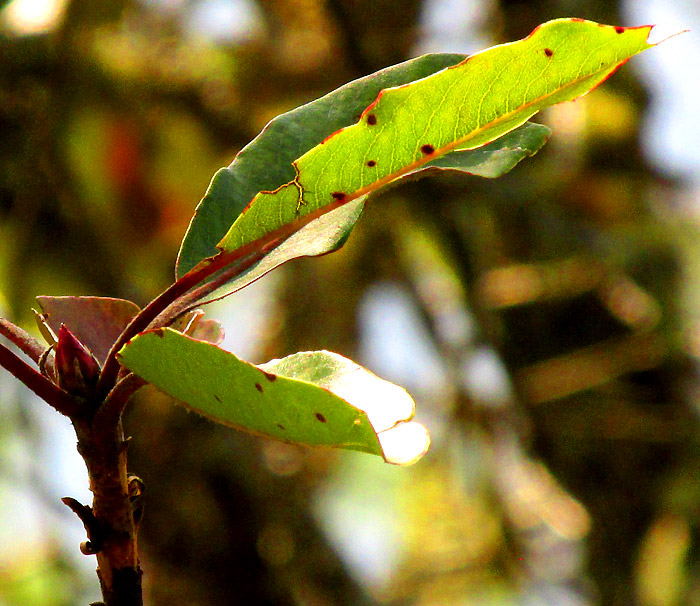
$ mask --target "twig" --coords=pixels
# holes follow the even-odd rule
[[[38,363],[41,357],[48,348],[25,331],[4,318],[0,318],[0,334],[8,339],[24,353],[34,361]]]
[[[0,365],[6,369],[36,394],[48,403],[60,413],[71,418],[79,416],[83,410],[80,400],[72,397],[36,370],[31,367],[4,345],[0,344]]]
[[[132,395],[147,382],[132,373],[130,373],[123,378],[119,380],[115,386],[109,393],[95,415],[93,425],[97,431],[104,427],[118,423],[126,405]]]
[[[239,262],[229,279],[234,279],[259,259],[257,255],[278,246],[292,235],[316,219],[370,192],[363,189],[329,203],[246,244],[232,251],[223,251],[201,262],[152,301],[130,322],[112,347],[106,359],[98,384],[97,394],[104,397],[116,382],[120,366],[115,356],[130,339],[148,327],[166,308],[193,289],[203,281],[228,266]],[[400,171],[374,183],[372,187],[376,189],[394,179],[403,176]],[[416,166],[412,166],[404,172],[412,172]]]

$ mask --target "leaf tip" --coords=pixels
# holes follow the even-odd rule
[[[427,452],[431,443],[429,432],[425,426],[415,421],[402,422],[383,432],[378,433],[379,442],[382,448],[385,461],[392,464],[404,466],[412,465],[422,458]]]

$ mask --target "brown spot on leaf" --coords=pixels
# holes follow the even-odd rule
[[[371,113],[367,115],[367,124],[371,126],[376,125],[377,121],[376,115],[372,113]]]
[[[215,400],[216,400],[220,403],[222,403],[222,400],[218,395],[214,394],[214,396]]]
[[[322,422],[320,423],[325,423],[327,422],[325,416],[319,412],[318,411],[315,415],[318,421]]]
[[[421,147],[421,152],[425,155],[429,155],[434,154],[435,150],[433,146],[429,144],[426,144]]]
[[[620,34],[624,32],[626,28],[625,28],[621,26],[616,26],[615,29],[616,33]]]
[[[372,160],[371,160],[367,162],[367,166],[369,167],[373,167],[376,166],[376,161]]]
[[[547,57],[551,57],[554,53],[551,49],[545,47],[544,52]]]
[[[282,424],[278,423],[276,424],[279,429],[284,430],[285,430],[285,428]]]
[[[268,381],[272,382],[276,381],[277,377],[275,374],[270,373],[263,371],[262,371],[265,377]]]
[[[255,383],[255,388],[261,393],[263,393],[263,389],[260,383]]]
[[[345,199],[346,195],[344,192],[333,192],[331,195],[334,199],[340,201],[344,199]]]
[[[165,333],[163,328],[157,328],[159,329],[154,329],[153,331],[157,337],[162,338],[164,338],[165,334]]]

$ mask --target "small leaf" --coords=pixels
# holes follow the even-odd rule
[[[218,246],[224,252],[240,251],[241,256],[277,238],[286,238],[312,219],[351,201],[373,192],[393,181],[425,166],[440,156],[456,150],[477,148],[515,129],[544,107],[579,97],[598,85],[632,56],[652,46],[646,40],[651,27],[629,28],[602,26],[585,20],[561,19],[543,24],[525,39],[491,48],[471,56],[459,64],[412,83],[384,90],[365,110],[357,124],[340,129],[294,162],[296,177],[272,191],[261,191],[238,217]]]
[[[205,312],[198,309],[182,315],[175,320],[169,327],[195,339],[217,345],[221,343],[225,337],[224,329],[219,321],[212,319],[204,318]]]
[[[195,340],[170,329],[158,329],[138,335],[120,351],[119,360],[125,366],[189,408],[219,423],[284,441],[316,446],[322,445],[361,451],[383,456],[387,461],[406,464],[418,459],[428,447],[427,431],[418,424],[410,421],[414,410],[413,401],[403,389],[379,378],[339,355],[326,352],[301,353],[257,367],[241,360],[234,355],[210,344]],[[405,444],[394,452],[384,451],[384,442],[395,447],[397,431],[404,424],[411,426],[408,432],[415,440],[413,453],[406,454]]]
[[[63,323],[70,331],[95,357],[99,362],[103,363],[112,345],[130,321],[141,309],[134,303],[121,299],[86,296],[79,297],[71,296],[40,296],[36,298],[45,316],[45,321],[57,335]]]
[[[42,318],[56,335],[60,332],[62,324],[66,326],[70,331],[94,356],[102,364],[112,346],[131,320],[139,313],[140,309],[135,303],[122,299],[87,296],[37,296],[36,298],[43,312]],[[196,310],[177,319],[172,326],[176,331],[185,331],[194,338],[217,344],[224,339],[223,329],[217,320],[203,318],[204,312]],[[47,338],[48,343],[52,343],[51,339]]]

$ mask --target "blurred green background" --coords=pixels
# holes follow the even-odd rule
[[[136,399],[128,411],[126,430],[133,438],[129,469],[145,480],[148,498],[140,539],[147,604],[506,606],[661,606],[700,605],[700,435],[699,310],[700,296],[700,132],[697,34],[690,32],[636,58],[592,94],[538,116],[555,131],[546,148],[499,181],[448,176],[412,183],[375,197],[343,251],[323,258],[293,262],[209,310],[227,329],[226,347],[256,363],[304,349],[332,349],[409,388],[434,439],[430,453],[412,468],[394,468],[366,455],[296,448],[221,428],[155,397]],[[659,24],[657,36],[700,26],[700,6],[691,0],[566,1],[462,0],[7,0],[0,2],[0,314],[33,330],[30,310],[36,295],[88,294],[128,298],[143,305],[172,281],[175,255],[192,213],[213,175],[275,115],[317,97],[354,78],[427,51],[469,52],[525,36],[538,24],[554,17],[578,16],[616,25]],[[86,477],[70,425],[1,371],[0,376],[0,606],[78,605],[99,598],[93,560],[77,552],[84,531],[58,498],[69,495],[89,503]]]

